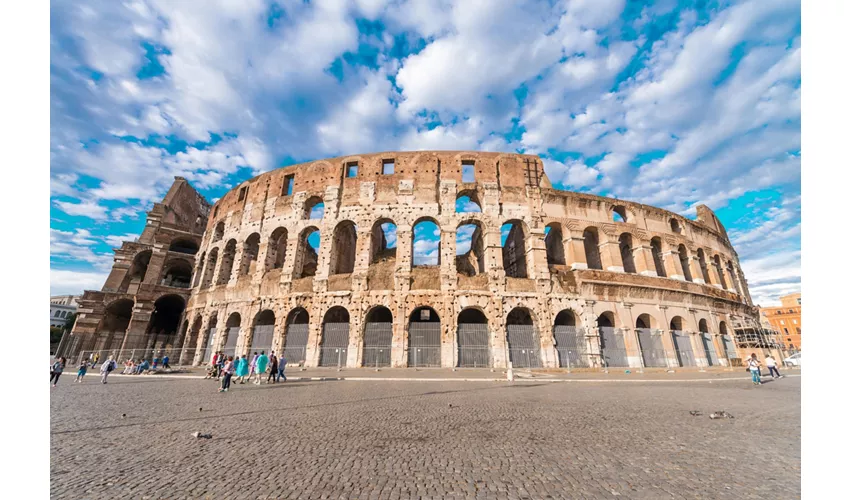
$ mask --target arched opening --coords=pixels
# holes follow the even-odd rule
[[[687,249],[683,243],[678,246],[678,251],[679,259],[685,279],[686,281],[691,282],[693,281],[693,277],[690,270],[690,260],[689,255]]]
[[[279,227],[274,230],[270,236],[265,261],[265,267],[266,271],[277,269],[282,269],[285,261],[287,244],[288,232],[284,227]]]
[[[190,288],[192,279],[192,266],[188,261],[181,259],[173,259],[167,263],[163,273],[163,277],[160,283],[164,286],[168,286],[180,288]]]
[[[670,322],[670,328],[677,359],[679,366],[683,367],[688,366],[696,366],[690,335],[684,331],[685,321],[679,316],[674,316]]]
[[[624,272],[629,273],[636,273],[636,268],[633,255],[633,243],[631,234],[627,233],[622,233],[619,238],[619,248],[623,264]]]
[[[636,323],[636,329],[637,337],[643,361],[645,367],[663,367],[667,366],[666,354],[664,349],[660,330],[656,330],[656,320],[650,315],[645,313],[638,316]]]
[[[700,248],[697,252],[700,267],[704,282],[707,284],[711,284],[710,274],[708,268],[704,250]]]
[[[478,213],[482,212],[481,206],[476,193],[473,191],[463,191],[456,197],[456,206],[455,208],[457,213]]]
[[[383,306],[373,307],[365,316],[365,323],[363,341],[362,366],[367,367],[386,367],[391,365],[392,340],[393,332],[393,317],[391,311],[387,308]]]
[[[725,353],[725,357],[729,360],[730,364],[732,359],[739,359],[735,345],[732,336],[729,334],[726,322],[724,321],[720,321],[719,326],[719,333],[721,334],[722,342]]]
[[[577,328],[577,317],[574,311],[566,309],[559,312],[556,316],[554,322],[553,334],[559,359],[559,366],[567,368],[578,367],[589,367],[587,343],[583,329]]]
[[[430,307],[422,306],[413,310],[408,319],[408,367],[441,367],[441,325],[440,318],[436,311]]]
[[[723,289],[727,291],[727,283],[723,272],[719,255],[715,255],[713,261],[714,259],[714,264],[716,272],[719,278],[720,283]]]
[[[222,285],[228,283],[231,277],[233,265],[234,264],[236,249],[236,240],[231,238],[226,245],[222,253],[222,260],[218,277],[215,285]]]
[[[651,251],[657,275],[660,277],[667,277],[665,266],[663,260],[661,246],[661,242],[660,238],[656,237],[652,238],[650,243]]]
[[[160,349],[168,347],[172,347],[179,328],[182,315],[185,308],[185,303],[183,298],[177,295],[166,295],[161,297],[154,302],[154,308],[146,332],[154,337],[149,344],[155,353]]]
[[[522,223],[518,221],[507,221],[501,228],[502,252],[503,264],[506,276],[514,278],[528,278],[526,256],[526,238]]]
[[[615,206],[612,210],[611,214],[613,222],[620,222],[624,223],[628,221],[627,211],[624,206]]]
[[[371,232],[370,259],[370,265],[391,260],[396,258],[397,231],[397,226],[389,219],[380,219],[374,223]]]
[[[318,229],[314,227],[309,227],[304,229],[299,237],[298,248],[297,247],[295,268],[293,272],[293,278],[297,279],[315,276],[317,270],[318,258],[318,253],[320,238],[320,233]]]
[[[678,220],[674,218],[671,218],[669,222],[670,223],[670,227],[672,232],[677,234],[681,234],[682,231],[681,226]]]
[[[485,273],[485,248],[483,234],[483,230],[479,221],[468,221],[458,226],[456,233],[456,265],[457,273],[466,276],[475,276]]]
[[[187,360],[193,359],[196,350],[202,348],[198,344],[201,338],[201,333],[202,319],[201,315],[197,315],[192,323],[191,328],[188,329],[187,334],[182,345],[185,347],[181,352],[179,360],[180,365],[184,364]]]
[[[727,261],[727,268],[726,266],[727,273],[730,277],[733,286],[737,294],[741,295],[741,290],[737,274],[734,269],[731,261]],[[792,310],[788,312],[793,312]]]
[[[707,321],[704,319],[700,319],[698,323],[698,327],[703,345],[704,351],[706,354],[706,359],[709,366],[715,366],[719,364],[719,360],[718,360],[712,337],[709,331]]]
[[[202,346],[205,350],[203,354],[204,363],[209,363],[211,360],[214,353],[214,344],[217,328],[217,313],[213,313],[210,317],[208,325],[206,346]]]
[[[478,368],[491,366],[488,320],[483,312],[474,308],[466,308],[459,313],[457,321],[458,367],[469,367]]]
[[[134,301],[129,299],[119,299],[109,304],[106,308],[103,317],[98,325],[96,331],[102,345],[95,348],[105,349],[107,350],[119,346],[122,341],[131,320],[134,306]]]
[[[314,196],[309,198],[305,201],[304,210],[304,219],[322,219],[324,215],[324,204],[322,198],[318,196]]]
[[[649,314],[644,313],[644,314],[639,315],[636,321],[636,329],[652,329],[655,321]]]
[[[602,270],[602,265],[599,249],[599,243],[598,232],[595,227],[587,227],[583,233],[585,254],[588,268]]]
[[[206,252],[203,252],[198,262],[197,268],[197,272],[194,276],[194,281],[193,279],[192,287],[197,287],[200,283],[205,267]]]
[[[241,315],[238,313],[232,313],[228,318],[225,324],[225,329],[224,333],[225,337],[223,344],[224,346],[221,350],[225,356],[234,356],[241,328]]]
[[[603,367],[629,367],[623,332],[615,327],[616,323],[614,314],[610,311],[605,311],[597,317],[597,325],[599,332],[600,351],[602,360],[601,360]]]
[[[327,311],[323,319],[322,328],[322,336],[320,349],[319,366],[333,366],[342,367],[346,366],[347,354],[348,352],[350,319],[348,311],[344,307],[338,306],[334,306]]]
[[[508,314],[506,324],[509,358],[513,366],[520,368],[537,368],[541,367],[540,354],[540,344],[538,335],[531,312],[528,308],[516,307]]]
[[[252,233],[246,240],[243,247],[243,252],[239,272],[239,276],[246,276],[253,275],[256,270],[256,265],[259,252],[260,235],[257,233]]]
[[[262,311],[255,317],[250,350],[253,351],[266,351],[266,353],[271,351],[273,343],[275,323],[276,319],[273,311],[267,309]]]
[[[306,351],[309,334],[309,313],[302,307],[297,307],[287,315],[285,327],[284,350],[282,357],[287,364],[300,365],[304,363],[306,359]]]
[[[212,283],[218,259],[218,248],[213,248],[209,254],[208,259],[203,272],[203,276],[201,284],[201,288],[204,289],[208,288]]]
[[[169,248],[169,252],[175,252],[188,254],[195,255],[198,250],[198,244],[194,241],[189,239],[179,238],[171,242]]]
[[[546,248],[547,263],[549,267],[556,266],[562,266],[566,264],[565,259],[565,252],[563,242],[563,235],[560,224],[553,223],[546,226],[544,239]]]
[[[216,224],[213,234],[212,242],[220,241],[223,237],[225,230],[225,226],[224,221],[221,221]]]
[[[440,266],[440,246],[441,240],[440,229],[435,220],[427,219],[423,219],[414,224],[413,229],[413,234],[412,257],[413,267]]]
[[[152,254],[152,250],[145,250],[136,254],[124,281],[122,284],[121,291],[133,294],[137,292],[139,284],[144,281]]]
[[[334,230],[331,251],[331,258],[330,275],[347,274],[354,272],[355,259],[357,252],[357,226],[351,221],[345,221],[338,223]]]

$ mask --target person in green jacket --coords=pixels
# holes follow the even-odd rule
[[[257,379],[255,382],[258,386],[261,382],[261,375],[264,374],[268,367],[269,359],[265,352],[261,350],[261,353],[256,362],[256,367]]]
[[[242,355],[241,357],[234,361],[235,365],[235,374],[238,378],[240,384],[244,384],[245,377],[249,375],[249,364],[246,355]]]

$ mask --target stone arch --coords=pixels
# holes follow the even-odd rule
[[[682,269],[685,280],[691,282],[693,281],[693,277],[691,273],[690,266],[690,260],[687,248],[684,244],[678,244],[678,251],[679,259]]]
[[[486,246],[484,242],[484,228],[482,222],[474,219],[470,219],[461,222],[457,227],[456,234],[456,253],[455,260],[457,273],[469,276],[474,276],[485,273],[486,268],[485,253]]]
[[[392,342],[393,332],[393,316],[391,311],[383,305],[378,305],[370,308],[364,316],[363,335],[363,349],[361,362],[362,366],[379,368],[391,365]]]
[[[205,268],[203,271],[203,275],[201,283],[201,289],[208,288],[212,283],[216,267],[217,266],[219,249],[217,247],[210,250]]]
[[[611,311],[605,311],[597,316],[596,326],[601,328],[604,327],[617,328],[617,323],[616,314]]]
[[[303,219],[316,220],[324,218],[325,205],[322,197],[318,196],[312,196],[305,200]]]
[[[256,314],[254,318],[252,331],[250,341],[245,343],[250,346],[250,351],[258,351],[262,350],[270,353],[272,349],[274,338],[274,331],[276,320],[275,313],[269,309],[264,309]]]
[[[579,326],[580,322],[580,316],[571,308],[560,310],[555,317],[554,322],[554,326],[568,326],[575,327]]]
[[[600,353],[604,367],[629,367],[628,359],[625,347],[625,341],[623,332],[618,328],[616,315],[611,311],[605,311],[598,316],[596,322],[599,333]]]
[[[281,362],[291,363],[295,365],[300,365],[304,363],[306,359],[306,352],[309,335],[309,312],[303,307],[299,306],[292,309],[287,315],[285,325],[284,345]]]
[[[457,194],[455,208],[456,213],[478,213],[482,212],[481,204],[476,191],[474,190],[463,190]]]
[[[457,320],[458,367],[491,367],[492,365],[489,329],[489,321],[484,311],[476,307],[466,307],[458,313]]]
[[[134,255],[130,268],[122,284],[120,291],[124,292],[135,293],[136,289],[132,290],[129,290],[131,284],[137,286],[144,281],[152,255],[152,250],[148,249],[139,252]]]
[[[225,230],[225,225],[224,221],[219,221],[214,228],[212,240],[213,243],[222,240]]]
[[[617,205],[612,207],[610,216],[613,222],[620,222],[625,223],[629,221],[628,213],[624,205]]]
[[[589,269],[593,269],[602,270],[602,264],[599,246],[599,233],[597,227],[586,227],[583,233],[585,254],[587,261],[587,265]]]
[[[438,312],[432,307],[425,305],[414,307],[407,319],[407,334],[408,356],[407,362],[409,367],[441,367],[441,319]]]
[[[411,252],[411,257],[412,267],[431,266],[439,266],[441,262],[441,241],[440,226],[438,221],[431,217],[421,217],[414,222],[413,227],[413,242]]]
[[[527,238],[527,229],[523,221],[516,219],[512,219],[504,223],[501,228],[502,252],[503,266],[507,277],[520,278],[528,278],[528,273],[526,253],[528,245]]]
[[[185,238],[176,238],[170,243],[168,251],[171,252],[183,253],[192,255],[196,254],[199,248],[197,242],[191,239]]]
[[[243,251],[239,271],[239,276],[244,276],[253,275],[256,270],[256,265],[259,253],[260,234],[255,232],[255,233],[250,234],[243,244]]]
[[[316,275],[318,263],[318,245],[314,247],[315,240],[320,240],[320,231],[314,225],[306,228],[300,233],[297,246],[295,267],[293,271],[293,279],[298,279],[306,277],[311,277]]]
[[[169,259],[163,269],[160,285],[181,288],[190,288],[192,283],[192,266],[190,262],[184,259],[176,258],[178,259]]]
[[[397,227],[393,220],[388,218],[379,218],[373,225],[370,234],[371,238],[370,243],[370,257],[369,261],[370,265],[382,261],[396,258]]]
[[[207,329],[207,338],[206,345],[198,345],[197,347],[202,350],[203,362],[210,362],[214,353],[214,344],[216,337],[218,318],[218,312],[212,312],[208,320]]]
[[[220,268],[216,285],[222,285],[228,283],[231,277],[236,251],[236,239],[231,239],[226,244],[222,253]]]
[[[179,295],[173,294],[163,294],[154,303],[154,308],[147,326],[146,331],[149,337],[147,343],[152,348],[154,353],[159,349],[173,347],[182,319],[186,304],[184,298]]]
[[[653,237],[650,242],[651,252],[657,275],[660,277],[667,277],[667,275],[663,259],[662,250],[662,245],[660,237]]]
[[[702,333],[709,333],[708,323],[706,319],[703,318],[699,320],[698,325],[698,331]]]
[[[715,254],[713,258],[715,269],[721,285],[724,290],[728,290],[727,284],[722,267],[720,257],[718,254]]]
[[[91,349],[99,348],[108,350],[114,347],[119,347],[125,335],[133,314],[135,303],[132,299],[125,298],[115,300],[109,303],[104,310],[103,316],[96,328],[97,338],[92,337],[93,342],[100,342],[101,346],[90,345]]]
[[[233,312],[227,317],[222,344],[224,346],[220,349],[225,356],[235,356],[236,347],[241,329],[241,324],[242,320],[241,315],[237,312]]]
[[[277,227],[271,234],[269,239],[265,261],[265,267],[266,271],[277,269],[282,269],[285,261],[288,241],[288,232],[286,228],[282,227]]]
[[[698,321],[698,328],[700,340],[701,340],[706,357],[706,361],[709,366],[715,366],[719,364],[712,336],[710,333],[707,320],[703,318]]]
[[[580,316],[573,310],[568,308],[559,311],[554,320],[553,325],[553,336],[555,343],[555,347],[558,354],[559,366],[567,368],[578,367],[589,367],[587,343],[583,329],[579,328]]]
[[[631,233],[622,233],[619,237],[619,248],[623,264],[624,272],[633,274],[637,273],[633,253],[633,239]]]
[[[658,325],[656,319],[651,315],[647,313],[642,313],[644,314],[640,314],[636,320],[635,328],[642,329],[656,329]]]
[[[709,272],[704,250],[700,247],[697,252],[699,264],[703,279],[706,284],[710,284],[712,283]]]
[[[345,220],[338,223],[334,229],[331,249],[329,274],[332,275],[353,273],[357,252],[357,227],[353,221]]]
[[[643,313],[638,316],[635,326],[636,336],[644,367],[666,367],[668,364],[660,330],[658,330],[658,325],[655,318],[651,314]]]
[[[545,243],[547,262],[549,267],[566,265],[565,255],[565,251],[563,243],[563,233],[561,224],[557,223],[551,223],[546,226],[544,239]]]
[[[677,315],[670,319],[670,330],[679,331],[684,331],[687,326],[686,320],[682,317]]]
[[[525,307],[514,307],[506,317],[506,338],[509,354],[509,359],[515,368],[537,368],[541,367],[539,334],[535,324],[533,312]]]
[[[674,218],[670,218],[669,220],[669,224],[672,232],[677,234],[681,234],[682,230],[682,227],[678,219]]]
[[[349,341],[350,323],[350,316],[349,312],[345,307],[336,305],[330,308],[326,312],[322,321],[322,330],[319,361],[319,366],[333,366],[342,367],[346,365]]]

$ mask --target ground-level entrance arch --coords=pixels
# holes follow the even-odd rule
[[[513,367],[522,368],[541,368],[539,336],[529,309],[516,307],[508,315],[506,323],[507,341],[509,352],[509,358]]]
[[[348,312],[344,307],[338,306],[334,306],[328,310],[324,318],[322,326],[322,335],[319,359],[319,366],[328,367],[334,366],[341,367],[346,366],[349,341],[350,323],[350,317]]]
[[[411,313],[408,325],[408,367],[441,367],[441,320],[435,310],[429,307],[418,307]]]
[[[387,367],[391,365],[392,340],[393,332],[393,319],[391,311],[387,308],[382,306],[376,306],[367,313],[364,329],[362,361],[362,366],[367,367]]]
[[[476,368],[493,366],[490,353],[488,319],[479,309],[468,308],[461,311],[458,317],[457,333],[458,351],[458,367],[471,367]]]

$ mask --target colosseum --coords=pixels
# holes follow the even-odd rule
[[[65,354],[75,356],[98,350],[137,358],[167,352],[184,364],[204,364],[214,351],[241,354],[262,349],[282,352],[289,365],[347,367],[438,367],[527,368],[696,367],[734,365],[746,327],[759,324],[738,259],[721,222],[707,206],[696,206],[696,220],[640,203],[553,189],[538,155],[430,151],[375,153],[315,161],[281,168],[243,182],[211,205],[182,178],[178,177],[162,202],[152,208],[141,236],[115,250],[115,263],[101,291],[85,291],[73,331],[63,342]]]

